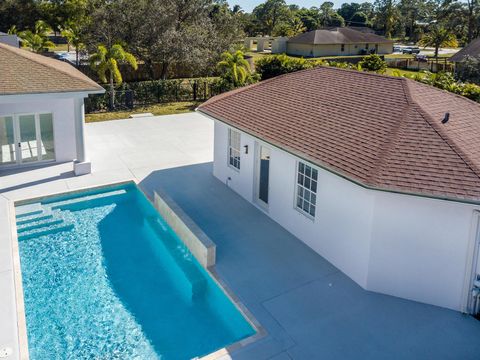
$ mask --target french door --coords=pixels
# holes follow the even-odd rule
[[[35,162],[53,160],[55,159],[53,125],[53,118],[51,113],[43,114],[20,114],[0,116],[0,166],[7,165],[26,164]]]

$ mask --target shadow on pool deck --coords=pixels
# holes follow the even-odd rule
[[[217,245],[217,270],[220,275],[268,332],[268,336],[232,354],[234,359],[406,359],[480,359],[480,322],[470,317],[450,310],[366,291],[287,231],[230,189],[212,175],[212,163],[207,163],[152,172],[139,185],[150,197],[155,189],[163,189],[203,230]]]

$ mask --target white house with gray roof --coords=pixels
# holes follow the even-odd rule
[[[0,170],[50,163],[73,162],[75,175],[79,175],[91,172],[91,165],[85,150],[84,129],[84,100],[89,94],[104,93],[103,88],[69,64],[8,45],[0,43]]]

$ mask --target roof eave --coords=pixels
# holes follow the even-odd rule
[[[101,87],[98,89],[91,89],[68,91],[39,92],[12,93],[0,93],[0,103],[6,103],[13,100],[26,100],[32,98],[47,98],[51,97],[60,98],[85,97],[88,97],[88,95],[101,94],[105,93],[105,89]]]
[[[204,109],[200,106],[195,109],[195,111],[199,112],[205,116],[215,121],[218,121],[245,133],[255,138],[265,142],[273,146],[294,156],[313,164],[318,167],[331,173],[336,175],[365,189],[391,193],[396,194],[406,195],[439,200],[449,201],[466,204],[475,205],[480,205],[480,199],[457,198],[445,195],[432,194],[416,192],[411,192],[398,189],[381,187],[370,185],[355,179],[337,170],[320,163],[316,160],[306,155],[280,145],[258,137],[258,136],[243,128],[236,126]]]

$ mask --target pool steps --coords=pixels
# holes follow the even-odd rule
[[[106,205],[124,199],[127,192],[123,189],[109,192],[78,197],[72,199],[31,204],[17,207],[16,212],[18,240],[22,241],[41,236],[55,234],[72,230],[74,225],[65,222],[63,212],[70,211],[76,211],[88,208],[91,200],[97,200],[95,205],[99,206],[98,199]],[[146,225],[159,234],[164,240],[163,244],[168,249],[167,253],[171,256],[173,262],[178,268],[188,281],[191,287],[189,291],[191,299],[203,296],[208,286],[206,277],[193,262],[185,262],[185,248],[179,247],[178,243],[169,232],[168,227],[156,217],[148,217],[145,221]]]

